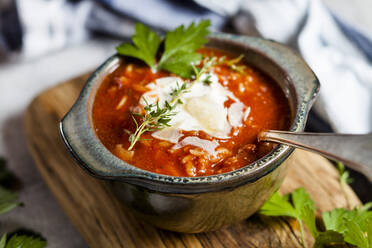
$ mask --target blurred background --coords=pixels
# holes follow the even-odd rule
[[[33,97],[45,89],[95,68],[114,52],[115,46],[129,39],[133,32],[134,23],[140,21],[161,33],[182,24],[186,24],[203,19],[211,19],[213,30],[264,37],[284,43],[298,51],[316,73],[322,85],[321,93],[309,117],[307,131],[320,132],[366,133],[372,131],[372,1],[368,0],[179,0],[13,0],[0,0],[0,155],[8,160],[8,165],[22,181],[23,187],[19,198],[29,206],[23,210],[7,214],[0,223],[0,232],[13,229],[18,226],[32,227],[43,233],[47,238],[51,247],[85,247],[84,242],[71,225],[41,179],[27,150],[23,131],[22,116],[27,106]],[[372,201],[371,186],[364,176],[351,171],[354,181],[351,185],[363,202]]]

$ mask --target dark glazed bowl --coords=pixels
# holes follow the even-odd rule
[[[92,127],[92,106],[97,90],[106,76],[117,68],[122,58],[114,54],[91,75],[76,102],[60,123],[60,131],[66,146],[81,166],[93,176],[110,181],[119,199],[139,217],[161,228],[181,232],[187,232],[194,233],[214,230],[246,218],[255,213],[273,192],[278,189],[286,173],[286,169],[291,160],[290,156],[294,149],[280,144],[270,153],[261,159],[240,169],[222,174],[203,177],[177,177],[158,174],[140,169],[122,161],[105,148],[96,135]],[[245,62],[255,66],[273,78],[280,86],[289,100],[293,118],[290,131],[303,131],[309,110],[319,89],[319,83],[315,75],[302,59],[294,52],[288,48],[275,42],[258,38],[217,33],[210,36],[210,42],[206,45],[239,54],[244,54]]]

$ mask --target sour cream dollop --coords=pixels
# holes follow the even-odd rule
[[[196,82],[189,91],[183,94],[180,99],[184,104],[178,104],[174,111],[178,114],[172,117],[170,123],[171,127],[157,131],[152,134],[153,137],[175,143],[182,137],[179,130],[192,131],[202,131],[216,138],[223,139],[228,139],[232,128],[241,126],[243,121],[249,113],[249,109],[231,92],[220,84],[216,75],[210,73],[209,80],[210,84],[202,83],[207,75],[202,75],[200,82]],[[165,101],[171,101],[172,97],[170,93],[174,89],[182,85],[184,82],[180,77],[162,77],[146,85],[150,90],[142,95],[140,103],[145,106],[146,104],[143,98],[151,105],[159,101],[160,107],[164,107]],[[233,101],[228,108],[223,104],[230,99]]]

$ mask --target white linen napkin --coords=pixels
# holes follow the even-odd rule
[[[229,19],[239,33],[259,36],[285,43],[300,53],[314,71],[321,81],[321,91],[314,108],[321,117],[330,123],[333,129],[338,132],[351,133],[361,133],[372,132],[372,32],[365,31],[361,32],[325,7],[320,0],[190,0],[186,1],[166,0],[98,0],[94,2],[84,1],[74,6],[73,10],[64,14],[58,12],[58,8],[65,9],[73,8],[63,0],[47,4],[48,10],[42,15],[35,15],[27,0],[18,0],[21,19],[30,21],[26,30],[34,30],[25,34],[23,54],[41,54],[41,50],[64,47],[69,44],[81,42],[87,35],[83,27],[87,25],[89,29],[128,38],[133,32],[133,25],[135,21],[139,21],[158,29],[163,30],[171,29],[181,24],[185,24],[202,19],[211,19],[213,30],[222,30]],[[42,34],[47,42],[42,43],[36,38]],[[110,8],[102,8],[97,2],[105,3]],[[55,32],[49,32],[49,25],[53,27]],[[119,15],[113,13],[110,9],[114,9]],[[48,24],[40,26],[40,22]],[[55,13],[59,13],[56,20]]]
[[[250,0],[244,1],[234,0],[233,6],[240,5],[238,13],[228,12],[234,20],[234,24],[238,31],[245,34],[255,35],[285,43],[298,51],[314,71],[321,83],[319,98],[314,107],[317,113],[327,120],[335,131],[346,133],[363,133],[372,132],[372,66],[366,54],[355,42],[359,38],[372,37],[372,33],[363,36],[354,30],[343,30],[330,11],[318,0]],[[228,1],[210,0],[194,0],[205,6],[223,14],[220,10]],[[364,50],[372,52],[372,46],[369,39],[363,41]],[[349,28],[342,21],[343,28]]]

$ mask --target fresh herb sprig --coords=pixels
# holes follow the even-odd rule
[[[236,65],[241,61],[242,56],[229,60],[224,57],[217,58],[213,56],[209,57],[204,57],[195,51],[207,42],[206,36],[209,34],[210,20],[203,20],[197,24],[193,23],[186,28],[182,25],[171,31],[167,32],[164,39],[142,24],[138,23],[135,28],[136,32],[132,37],[133,44],[125,43],[116,48],[118,54],[133,57],[142,60],[154,70],[165,70],[176,74],[184,78],[191,79],[193,81],[186,82],[172,91],[170,95],[173,99],[165,102],[164,107],[160,108],[159,103],[153,104],[149,104],[145,101],[144,114],[138,113],[132,113],[132,118],[136,126],[136,131],[132,133],[126,130],[129,135],[130,146],[127,150],[132,150],[134,146],[145,132],[158,130],[169,126],[170,119],[176,114],[175,109],[178,104],[182,104],[181,97],[186,92],[197,82],[201,81],[207,85],[212,84],[211,75],[207,74],[205,78],[201,80],[202,75],[206,74],[210,68],[216,65],[223,64],[228,66],[234,70],[241,71],[241,66]],[[160,48],[163,42],[165,48],[160,52]],[[136,118],[140,119],[141,123],[140,125]],[[204,64],[200,69],[199,64]]]
[[[336,232],[343,236],[344,242],[363,248],[372,248],[372,211],[368,211],[372,207],[372,203],[367,203],[362,207],[356,208],[349,210],[342,208],[338,208],[328,212],[322,213],[322,219],[326,229],[326,231],[331,231]]]
[[[46,247],[47,243],[46,241],[37,236],[31,235],[20,235],[14,234],[7,238],[7,233],[1,235],[0,242],[0,248],[42,248]],[[18,197],[16,193],[2,186],[0,186],[0,214],[4,214],[12,210],[18,206],[23,205],[22,203],[18,201]],[[6,160],[0,157],[0,185],[4,185],[2,184],[10,179],[14,179],[14,175],[7,169],[6,164]]]
[[[0,214],[2,214],[6,213],[10,211],[16,207],[22,205],[19,201],[18,203],[18,196],[16,193],[4,188],[0,186]]]
[[[339,162],[337,162],[337,167],[340,179],[340,185],[346,201],[347,207],[348,209],[351,206],[349,197],[347,193],[346,192],[346,185],[350,184],[353,180],[350,177],[350,176],[349,172],[345,170],[345,167],[343,163]]]
[[[307,192],[303,188],[299,188],[289,195],[282,196],[277,192],[261,207],[260,212],[261,214],[269,216],[283,216],[295,218],[298,222],[300,226],[302,245],[305,248],[304,235],[304,222],[313,235],[317,236],[317,231],[315,225],[315,213],[314,215],[315,207],[314,202],[312,201]],[[292,202],[291,204],[290,199]]]
[[[170,126],[169,123],[171,121],[171,117],[177,114],[174,110],[178,104],[184,103],[180,99],[181,95],[187,92],[190,87],[188,87],[186,81],[181,85],[177,84],[177,87],[170,92],[171,100],[164,102],[164,107],[160,108],[158,101],[156,104],[149,104],[146,98],[142,98],[145,103],[144,110],[145,114],[134,112],[132,114],[132,118],[136,126],[136,129],[134,133],[127,132],[129,135],[129,139],[130,145],[128,149],[129,151],[133,149],[134,145],[139,141],[141,136],[146,132],[159,130]],[[136,117],[140,119],[143,122],[139,125]]]
[[[219,59],[218,64],[223,65],[225,65],[231,69],[235,71],[240,73],[244,73],[244,68],[246,68],[242,65],[238,65],[242,60],[244,57],[244,55],[242,53],[241,55],[235,58],[229,60],[224,56],[223,56]]]
[[[303,188],[299,188],[292,193],[282,196],[277,191],[261,208],[260,213],[269,216],[283,216],[295,218],[299,222],[301,233],[301,242],[303,247],[307,247],[304,241],[304,223],[316,241],[315,242],[314,247],[321,247],[335,245],[343,245],[350,244],[362,248],[372,248],[372,211],[368,209],[372,208],[372,203],[368,203],[361,207],[350,210],[339,208],[333,210],[322,214],[322,220],[325,230],[319,230],[316,225],[315,216],[315,210],[314,203],[311,199],[308,194]]]
[[[205,57],[202,62],[203,62],[203,66],[200,68],[199,68],[194,64],[191,65],[193,70],[193,76],[194,82],[195,82],[199,81],[202,75],[207,73],[212,67],[218,64],[218,59],[215,57]]]
[[[1,237],[0,242],[0,248],[42,248],[46,247],[47,243],[47,242],[38,237],[34,236],[23,235],[19,235],[13,234],[8,240],[6,234],[5,234]]]
[[[115,48],[119,54],[127,56],[134,57],[143,61],[153,69],[157,68],[156,67],[156,56],[160,45],[162,40],[157,34],[149,29],[149,28],[142,24],[138,23],[135,26],[136,33],[132,37],[133,45],[128,43],[124,43]]]
[[[164,106],[160,109],[159,102],[150,105],[144,97],[143,99],[146,105],[145,104],[144,110],[145,114],[137,113],[132,113],[132,118],[136,126],[136,129],[134,133],[127,132],[129,135],[129,139],[130,145],[128,149],[129,151],[133,149],[134,145],[139,141],[141,136],[146,132],[159,130],[170,126],[169,122],[170,122],[172,117],[178,113],[175,110],[176,106],[183,103],[181,99],[182,95],[188,92],[192,88],[195,83],[199,82],[203,74],[207,74],[212,67],[216,65],[217,61],[216,57],[211,58],[207,57],[202,60],[203,66],[199,68],[193,64],[191,65],[194,72],[192,80],[182,83],[181,85],[177,84],[177,87],[170,92],[171,100],[169,101],[165,101]],[[142,122],[140,125],[136,119],[137,116]],[[205,81],[203,79],[203,84],[208,78],[208,74]]]
[[[202,57],[200,54],[196,53],[196,50],[204,45],[208,41],[205,37],[209,34],[210,20],[202,20],[197,24],[193,23],[186,28],[182,25],[171,31],[167,32],[164,39],[163,39],[144,25],[139,23],[135,27],[136,33],[132,37],[133,44],[126,43],[122,44],[116,48],[118,54],[133,57],[142,60],[154,70],[165,70],[176,74],[185,78],[191,78],[193,71],[192,64],[197,64],[201,61]],[[157,57],[160,53],[160,44],[164,41],[164,50],[161,54],[160,58],[157,62]]]
[[[143,133],[151,131],[155,131],[170,126],[169,123],[171,119],[176,113],[174,110],[178,102],[177,102],[172,105],[167,100],[163,108],[159,108],[159,101],[155,104],[149,104],[145,98],[143,98],[146,104],[144,108],[145,114],[136,113],[132,113],[132,118],[136,126],[136,130],[133,134],[129,132],[129,139],[130,145],[128,149],[130,151],[139,140]],[[136,117],[138,117],[142,120],[142,124],[138,124]]]
[[[20,205],[22,205],[23,204],[18,201],[18,194],[4,187],[8,180],[10,179],[14,179],[14,176],[12,172],[7,168],[5,159],[0,157],[0,214],[3,214],[8,212]]]

